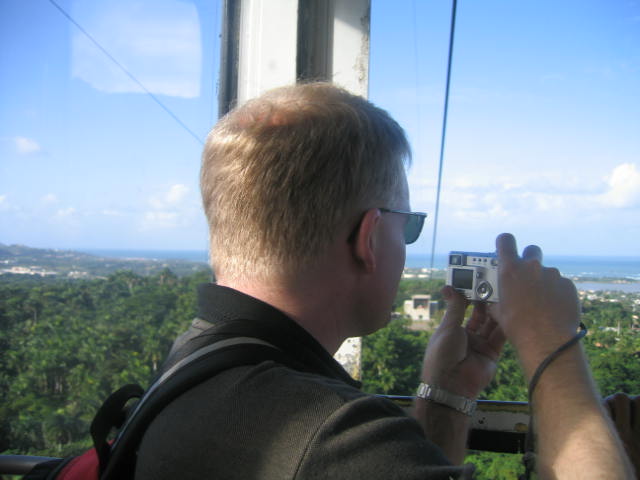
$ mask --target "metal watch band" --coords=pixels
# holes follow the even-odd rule
[[[420,383],[416,395],[417,397],[449,407],[466,415],[471,416],[474,414],[476,408],[477,402],[464,396],[456,395],[436,386]]]

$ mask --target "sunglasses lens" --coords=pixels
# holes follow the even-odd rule
[[[420,214],[410,214],[407,222],[405,225],[405,243],[408,244],[414,243],[418,238],[421,232],[424,222],[425,216]]]

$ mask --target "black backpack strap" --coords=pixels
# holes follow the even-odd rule
[[[110,432],[113,428],[120,428],[126,420],[126,405],[132,398],[142,398],[144,391],[141,386],[134,384],[130,384],[122,387],[110,395],[101,406],[93,420],[90,427],[90,432],[99,461],[99,471],[103,472],[106,468],[110,453],[110,447],[107,439]]]
[[[129,384],[112,393],[104,402],[96,414],[90,426],[90,432],[93,440],[95,453],[98,460],[98,471],[102,472],[106,468],[110,453],[110,446],[107,439],[111,430],[115,428],[120,428],[126,419],[126,405],[132,398],[141,398],[145,391],[139,385]],[[24,476],[22,480],[55,480],[70,463],[78,461],[81,457],[73,456],[59,459],[54,459],[35,465],[28,474]],[[88,455],[89,451],[83,455]]]
[[[132,479],[135,472],[135,464],[138,447],[146,430],[153,420],[166,406],[183,393],[221,372],[234,367],[249,365],[255,365],[267,360],[272,360],[287,365],[292,363],[283,352],[266,342],[259,339],[247,337],[237,337],[219,341],[201,348],[186,357],[177,363],[156,381],[141,400],[125,424],[110,450],[105,470],[101,473],[100,480],[121,480]]]

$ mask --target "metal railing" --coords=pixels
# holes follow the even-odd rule
[[[509,402],[485,400],[479,400],[472,421],[468,442],[468,449],[473,450],[506,453],[523,453],[526,434],[528,430],[529,420],[529,408],[527,402]],[[411,407],[414,397],[407,396],[385,396],[407,411]]]
[[[469,437],[468,448],[473,450],[508,453],[519,453],[523,452],[525,436],[529,426],[529,411],[527,402],[504,402],[480,400],[472,420],[472,425]],[[46,457],[19,455],[0,455],[0,475],[25,475],[37,464],[56,459],[55,457]],[[384,396],[406,410],[410,408],[414,397],[406,396]]]
[[[31,471],[33,467],[38,464],[58,459],[54,457],[30,456],[24,455],[0,455],[0,475],[24,475]]]

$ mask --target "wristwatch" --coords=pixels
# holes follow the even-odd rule
[[[436,386],[420,383],[416,395],[417,397],[446,406],[469,416],[473,416],[476,408],[477,402],[464,396],[456,395]]]

